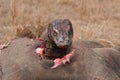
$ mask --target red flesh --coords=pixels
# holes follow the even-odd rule
[[[54,65],[50,68],[52,69],[56,68],[61,65],[66,64],[68,62],[70,62],[70,59],[74,54],[75,49],[71,49],[73,50],[62,58],[56,58],[54,61]]]

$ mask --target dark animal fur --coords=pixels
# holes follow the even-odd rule
[[[23,38],[25,39],[18,39],[13,42],[6,48],[2,50],[2,53],[0,57],[3,75],[2,76],[2,80],[120,80],[120,52],[114,49],[110,48],[88,48],[83,46],[87,46],[84,41],[84,45],[83,42],[81,46],[81,42],[74,42],[73,47],[74,45],[77,47],[75,54],[70,64],[69,63],[67,64],[52,70],[52,69],[49,68],[53,65],[53,61],[51,60],[45,60],[39,61],[39,57],[35,54],[33,53],[35,49],[35,47],[34,42],[29,39]],[[87,42],[86,42],[87,44],[89,43]],[[91,45],[92,45],[92,43],[90,43]],[[92,46],[92,47],[96,47],[94,46]],[[80,43],[77,45],[76,44]],[[94,41],[93,44],[94,45]]]

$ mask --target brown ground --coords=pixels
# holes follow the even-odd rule
[[[77,40],[93,40],[98,41],[110,47],[120,47],[120,22],[119,24],[120,18],[120,0],[0,0],[0,43],[5,43],[16,37],[25,36],[33,37],[34,38],[39,37],[41,32],[43,31],[44,27],[46,27],[50,21],[60,18],[67,18],[71,20],[72,21],[75,33],[74,39]]]

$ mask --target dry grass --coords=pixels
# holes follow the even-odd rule
[[[67,18],[71,20],[73,24],[75,34],[74,39],[75,40],[92,40],[100,42],[104,44],[109,47],[120,47],[120,22],[119,24],[120,18],[120,0],[75,0],[0,0],[0,43],[6,42],[17,37],[24,37],[26,36],[32,38],[38,38],[43,30],[47,27],[49,22],[55,19],[62,18]]]

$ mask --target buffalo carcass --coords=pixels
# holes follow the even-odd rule
[[[25,38],[20,38],[22,39],[17,39],[12,42],[7,48],[3,49],[1,55],[0,54],[1,68],[3,70],[0,70],[2,74],[2,80],[120,80],[120,52],[114,49],[110,48],[88,48],[84,46],[81,46],[80,42],[74,42],[73,46],[75,45],[76,48],[75,55],[72,57],[71,62],[61,66],[55,69],[50,69],[50,68],[53,64],[53,60],[48,60],[44,59],[40,61],[38,55],[37,55],[34,53],[36,45],[35,46],[35,42],[29,39]],[[88,44],[86,45],[85,43],[83,44],[87,46]],[[89,44],[92,45],[92,43]],[[94,42],[93,43],[94,45]]]

